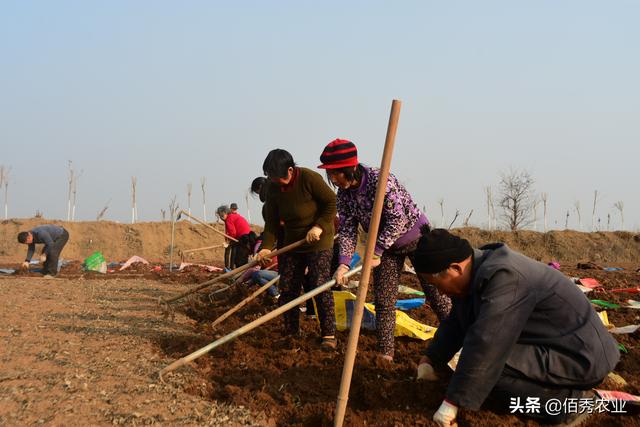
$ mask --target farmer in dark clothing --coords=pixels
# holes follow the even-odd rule
[[[280,243],[285,246],[302,239],[306,240],[307,244],[279,256],[280,288],[282,293],[278,304],[283,305],[293,300],[300,295],[302,283],[308,279],[310,288],[314,289],[330,280],[332,251],[334,236],[333,220],[336,214],[336,203],[335,194],[319,174],[309,169],[296,166],[291,154],[284,149],[276,149],[269,152],[263,164],[263,170],[270,182],[266,197],[266,215],[262,246],[256,258],[266,265],[280,228],[284,226],[284,240]],[[321,349],[331,351],[336,350],[334,302],[331,291],[325,291],[315,297],[318,309],[321,333]],[[299,312],[290,309],[284,316],[285,335],[299,335]],[[305,269],[308,275],[305,280]]]
[[[519,403],[537,402],[536,410],[528,415],[548,423],[564,422],[578,415],[569,413],[549,414],[545,409],[545,403],[551,399],[567,400],[588,396],[588,390],[600,383],[619,361],[618,346],[582,292],[562,273],[512,250],[503,244],[491,244],[474,251],[468,242],[441,229],[429,232],[425,229],[416,249],[414,267],[420,276],[452,298],[452,309],[448,318],[442,322],[418,367],[418,379],[437,380],[434,368],[442,367],[462,348],[458,363],[448,386],[444,400],[433,419],[440,425],[448,425],[455,420],[458,406],[477,411],[482,406],[497,411],[505,411]]]
[[[29,245],[25,261],[22,265],[23,268],[28,269],[30,261],[35,251],[35,244],[45,244],[42,253],[42,257],[46,257],[42,273],[46,276],[55,276],[58,272],[58,260],[61,253],[69,238],[69,234],[63,227],[50,224],[34,227],[31,231],[26,231],[18,233],[18,242]]]

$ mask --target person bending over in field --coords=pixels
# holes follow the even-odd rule
[[[473,250],[468,241],[453,235],[442,228],[423,233],[418,243],[414,259],[414,268],[420,277],[451,297],[453,303],[451,313],[440,325],[418,365],[418,379],[437,380],[437,370],[446,370],[446,363],[462,348],[455,372],[451,377],[444,400],[433,418],[440,426],[449,426],[455,420],[459,406],[473,411],[482,408],[511,413],[514,407],[535,403],[537,411],[527,414],[545,423],[567,422],[577,417],[576,413],[548,413],[545,403],[555,398],[564,403],[569,399],[590,398],[593,394],[588,390],[600,383],[619,361],[620,356],[616,343],[583,293],[561,272],[512,250],[503,243],[490,244]]]

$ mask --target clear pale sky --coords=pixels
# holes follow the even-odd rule
[[[83,173],[78,182],[76,220],[93,220],[109,199],[105,220],[131,221],[130,178],[137,176],[139,221],[158,221],[174,194],[186,209],[186,185],[193,182],[192,213],[202,216],[201,176],[206,177],[207,209],[211,214],[217,205],[236,201],[246,215],[245,194],[253,177],[262,175],[262,161],[271,148],[287,148],[300,165],[315,168],[323,146],[337,136],[355,141],[363,163],[379,166],[391,102],[395,98],[403,101],[392,168],[430,218],[440,225],[439,199],[444,198],[447,223],[458,208],[464,218],[473,209],[470,224],[484,226],[487,222],[484,186],[493,185],[495,194],[500,172],[511,167],[530,171],[535,180],[535,191],[549,193],[550,228],[563,228],[567,209],[570,228],[578,229],[575,201],[581,204],[583,229],[590,230],[594,189],[603,194],[596,209],[604,227],[609,212],[612,228],[620,229],[620,217],[612,203],[624,201],[625,229],[640,230],[640,203],[637,186],[640,181],[640,1],[539,1],[363,1],[359,2],[255,1],[220,2],[208,1],[0,1],[0,165],[10,166],[9,217],[31,217],[38,209],[48,218],[66,219],[68,160]],[[251,198],[252,221],[261,223],[259,203]]]

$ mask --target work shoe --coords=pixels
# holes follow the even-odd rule
[[[337,346],[337,339],[334,337],[323,337],[321,340],[320,346],[323,351],[332,352],[336,350]]]

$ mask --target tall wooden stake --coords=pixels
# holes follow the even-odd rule
[[[376,193],[371,220],[369,228],[361,278],[359,284],[355,306],[351,324],[338,398],[334,423],[335,427],[341,427],[344,420],[355,358],[365,302],[371,271],[371,262],[375,247],[388,177],[400,112],[401,101],[393,99],[390,115]]]

